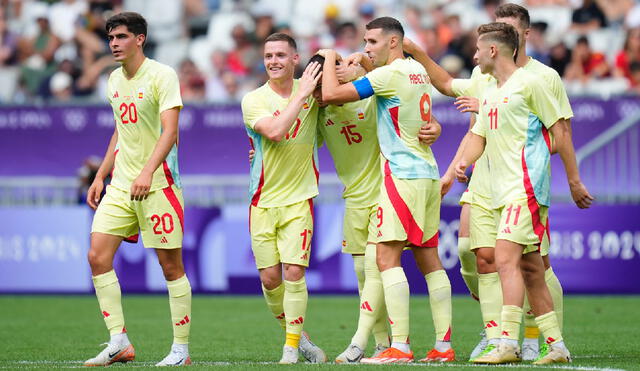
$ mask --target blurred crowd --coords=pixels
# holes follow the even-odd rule
[[[363,49],[364,25],[373,18],[384,15],[394,16],[402,22],[407,36],[425,48],[429,54],[454,76],[467,77],[474,66],[472,58],[475,51],[476,26],[494,20],[493,12],[501,0],[171,0],[0,0],[0,104],[19,104],[79,101],[104,102],[107,74],[116,67],[110,54],[104,28],[105,20],[113,14],[124,10],[140,12],[148,21],[148,40],[145,49],[147,56],[175,67],[179,75],[183,99],[192,103],[223,103],[239,101],[243,95],[266,81],[261,53],[262,41],[275,31],[290,33],[297,40],[302,64],[319,48],[335,48],[344,56]],[[570,94],[605,94],[640,93],[640,0],[513,0],[529,9],[532,19],[532,26],[528,42],[528,54],[556,69],[563,78]]]

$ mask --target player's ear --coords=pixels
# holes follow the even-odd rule
[[[389,43],[391,48],[397,48],[399,43],[399,36],[394,34],[391,34],[390,36]]]
[[[300,60],[300,58],[298,53],[294,51],[293,59],[294,65],[298,65]]]
[[[532,29],[528,28],[526,30],[525,28],[524,35],[524,39],[527,40],[528,40],[530,34],[530,30]],[[522,42],[521,40],[520,43]]]
[[[136,45],[141,47],[144,46],[146,40],[146,36],[143,34],[140,34],[136,35]]]

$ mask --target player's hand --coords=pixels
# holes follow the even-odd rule
[[[582,209],[585,209],[590,207],[594,199],[594,198],[588,191],[585,185],[580,181],[572,184],[570,182],[570,189],[572,197],[577,206]]]
[[[437,140],[441,134],[442,129],[440,124],[437,122],[429,122],[420,128],[418,133],[418,137],[421,143],[429,146],[433,144]]]
[[[343,63],[348,66],[353,65],[360,65],[364,54],[360,52],[357,52],[352,54],[345,58]]]
[[[358,64],[354,64],[348,65],[346,63],[342,63],[336,66],[336,75],[340,84],[352,81],[366,74],[366,72],[363,67]]]
[[[143,171],[134,181],[131,186],[130,192],[131,194],[131,200],[137,201],[141,201],[147,198],[149,194],[150,189],[152,180],[152,173],[150,174]]]
[[[455,103],[457,109],[462,113],[468,112],[479,113],[479,101],[476,97],[461,96],[456,98]]]
[[[413,54],[417,48],[417,44],[411,40],[407,37],[403,37],[403,51],[410,54]]]
[[[335,55],[335,57],[336,61],[340,61],[343,59],[342,58],[335,50],[331,49],[321,49],[317,51],[316,54],[326,58],[330,55]]]
[[[468,168],[468,164],[463,160],[462,160],[460,161],[459,161],[455,168],[455,176],[457,180],[461,183],[468,183],[468,178],[466,175],[466,169]]]
[[[321,65],[317,62],[313,62],[307,66],[300,79],[299,88],[299,93],[305,98],[309,97],[313,92],[322,75],[322,72],[320,72]]]
[[[98,206],[102,192],[104,188],[104,183],[102,179],[96,178],[89,188],[87,194],[87,204],[94,210],[96,210]]]
[[[444,197],[450,190],[453,185],[454,179],[454,177],[452,173],[448,172],[446,172],[440,180],[441,187],[440,194],[441,192],[441,197]]]
[[[255,150],[251,149],[249,152],[249,159],[250,163],[252,162],[254,157],[255,157]]]

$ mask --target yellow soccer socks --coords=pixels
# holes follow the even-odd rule
[[[121,291],[118,279],[113,269],[111,271],[92,277],[98,301],[106,326],[109,331],[110,335],[116,335],[124,331],[124,319],[121,301]]]
[[[376,259],[376,244],[369,244],[366,249],[366,253],[364,259],[364,271],[365,277],[364,286],[360,298],[360,307],[358,327],[351,341],[352,344],[356,344],[361,349],[366,349],[368,338],[371,333],[373,333],[376,344],[389,345],[389,340],[386,310],[384,302],[384,293],[380,273],[377,266]]]
[[[475,297],[479,297],[479,287],[477,268],[476,255],[470,249],[470,241],[469,237],[458,237],[458,254],[460,262],[460,272],[470,293]]]
[[[535,318],[535,320],[543,336],[546,343],[552,345],[563,341],[556,314],[554,311],[552,311]]]
[[[522,315],[523,311],[520,307],[512,305],[503,305],[501,315],[502,328],[501,335],[501,339],[506,340],[504,339],[515,341],[517,345],[520,333],[520,328],[522,320]]]
[[[409,310],[410,298],[409,285],[405,274],[402,267],[393,267],[380,273],[384,290],[385,301],[389,317],[389,321],[391,326],[392,340],[393,344],[407,344],[409,335]],[[399,349],[407,353],[408,349]]]
[[[307,307],[308,295],[307,287],[305,277],[303,277],[296,281],[284,281],[284,293],[283,306],[285,315],[286,327],[286,344],[295,348],[297,348],[302,330]]]
[[[279,323],[283,330],[286,330],[286,326],[284,310],[283,302],[284,300],[285,285],[282,282],[279,286],[269,291],[263,284],[262,286],[263,294],[266,301],[268,307],[272,313],[274,317]]]
[[[167,285],[169,296],[170,309],[173,325],[174,344],[188,344],[191,324],[191,306],[192,296],[190,283],[185,273],[185,275],[178,279],[173,281],[167,281]]]
[[[563,289],[559,280],[550,266],[545,272],[545,279],[552,298],[554,311],[557,317],[558,326],[562,332],[563,326]]]
[[[365,255],[352,255],[353,259],[354,266],[354,270],[357,278],[358,286],[358,293],[361,298],[362,292],[364,286],[365,276]]]
[[[499,275],[496,271],[492,273],[480,274],[478,276],[479,298],[481,311],[485,330],[486,338],[490,341],[501,338],[501,333],[502,293],[501,283]]]
[[[452,318],[451,285],[448,276],[444,270],[438,270],[425,275],[425,279],[427,283],[430,304],[436,337],[436,350],[442,352],[450,348],[451,324]]]

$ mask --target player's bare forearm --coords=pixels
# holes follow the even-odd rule
[[[412,41],[405,37],[404,39],[403,46],[404,51],[412,55],[414,59],[424,67],[428,74],[432,84],[440,93],[448,96],[455,97],[455,95],[451,87],[451,82],[453,79],[448,72],[441,67],[432,59],[428,55],[425,51]]]
[[[341,85],[339,83],[336,72],[336,60],[337,56],[335,51],[330,50],[325,53],[325,61],[323,66],[322,83],[322,93],[323,101],[330,104],[340,104],[359,100],[360,97],[355,87],[352,83],[348,83]]]
[[[568,120],[560,120],[551,127],[551,132],[555,139],[555,147],[562,160],[564,166],[572,197],[574,201],[579,208],[589,208],[594,198],[590,194],[580,178],[579,171],[576,159],[574,146],[572,142],[571,133],[571,129]]]
[[[465,146],[471,135],[471,131],[476,121],[476,115],[472,114],[470,118],[469,127],[469,131],[464,135],[454,156],[454,158],[451,162],[447,170],[447,174],[454,174],[456,164],[461,160],[462,156]]]
[[[115,148],[117,144],[118,140],[118,132],[116,127],[111,138],[106,152],[103,160],[96,174],[95,178],[103,182],[104,180],[112,170],[114,165],[115,157]]]
[[[455,177],[461,182],[468,182],[468,178],[465,174],[466,169],[473,163],[477,161],[483,153],[485,148],[485,138],[474,133],[468,133],[467,142],[465,143],[463,153],[455,168]]]

